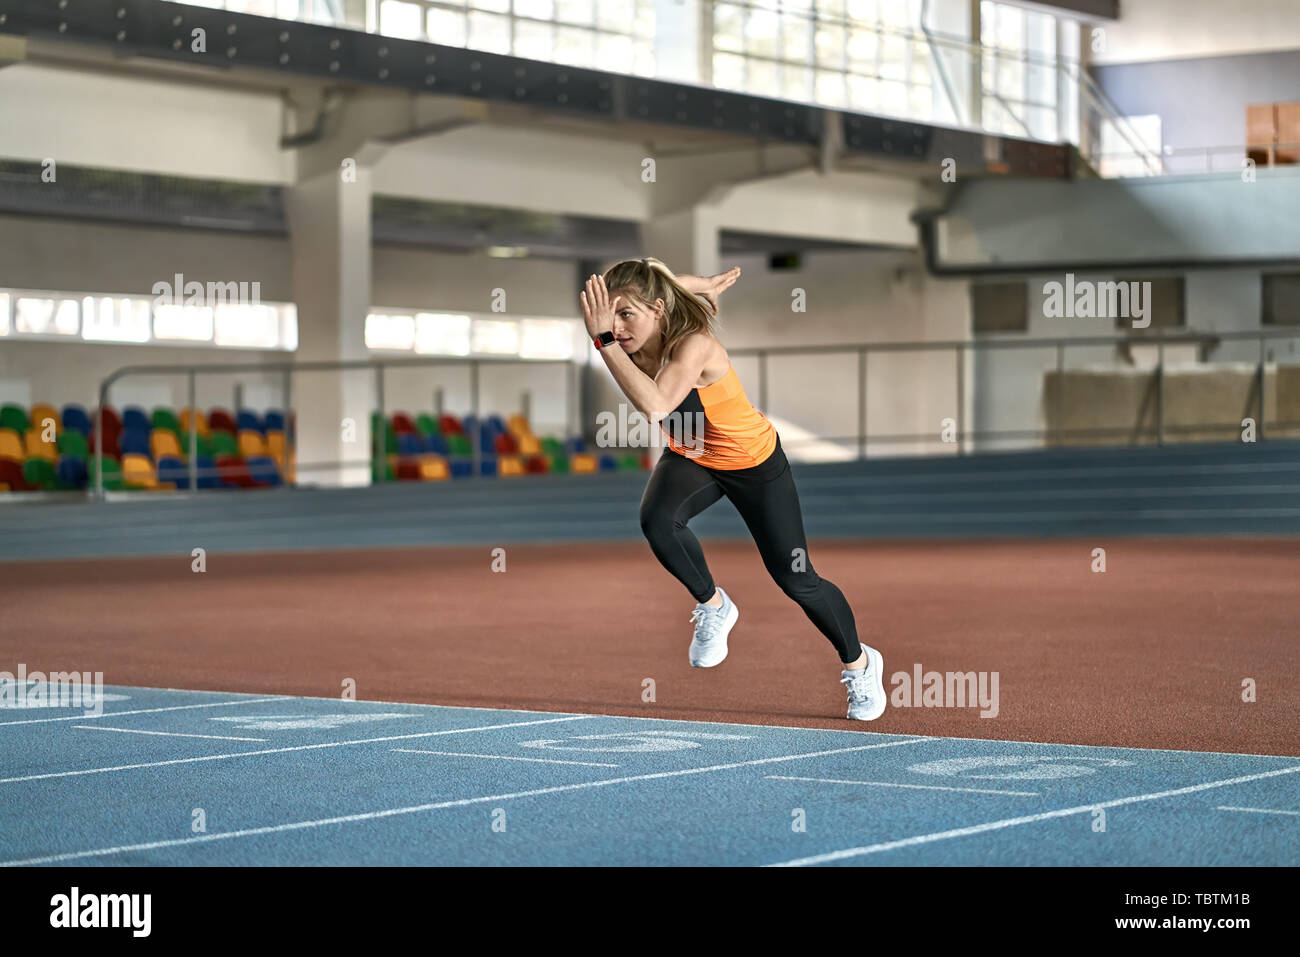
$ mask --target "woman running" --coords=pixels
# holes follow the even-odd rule
[[[841,682],[848,688],[848,718],[873,721],[885,711],[882,655],[858,640],[853,613],[839,588],[816,574],[809,559],[796,487],[775,427],[749,402],[715,330],[719,296],[739,278],[739,267],[709,278],[675,275],[658,259],[625,260],[588,279],[580,296],[587,330],[628,400],[665,434],[667,444],[650,477],[640,505],[640,525],[660,563],[695,597],[694,634],[689,653],[693,667],[714,667],[727,658],[727,635],[738,619],[738,608],[722,588],[716,587],[696,536],[686,527],[690,519],[725,496],[733,503],[753,536],[769,575],[833,644],[843,664]]]

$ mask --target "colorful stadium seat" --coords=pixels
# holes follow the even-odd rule
[[[522,457],[514,454],[505,454],[497,456],[497,474],[502,477],[512,477],[527,474]]]
[[[8,460],[22,463],[26,457],[24,443],[19,432],[11,428],[5,427],[0,429],[0,460]]]
[[[58,487],[70,490],[83,490],[87,487],[88,473],[86,463],[83,457],[65,455],[60,458],[57,469],[56,476]]]
[[[519,453],[523,455],[537,455],[543,450],[539,439],[530,433],[526,433],[516,437]]]
[[[122,475],[120,463],[118,457],[110,457],[106,455],[103,460],[103,486],[105,490],[121,490],[125,487]],[[87,460],[88,474],[88,483],[94,486],[97,473],[97,461],[94,457]]]
[[[240,409],[237,414],[236,423],[237,427],[236,431],[250,430],[260,433],[264,432],[264,425],[259,416],[251,410],[247,409]]]
[[[142,408],[137,406],[128,406],[123,409],[121,421],[123,431],[130,431],[148,433],[152,428],[152,423],[150,418]]]
[[[484,445],[485,448],[493,448],[499,454],[513,455],[518,453],[520,449],[513,436],[507,433],[496,434],[492,445]]]
[[[46,427],[47,420],[51,420],[56,431],[61,427],[61,417],[54,407],[46,403],[39,403],[33,405],[30,411],[30,427],[42,430]]]
[[[164,455],[157,458],[157,478],[160,483],[169,483],[180,489],[189,489],[188,463],[182,458],[171,455]]]
[[[277,487],[282,484],[281,475],[273,459],[265,455],[248,457],[247,467],[250,478],[255,485],[266,487]]]
[[[169,431],[179,438],[181,434],[181,426],[179,418],[173,410],[164,407],[154,408],[151,418],[152,429],[163,429]]]
[[[20,406],[11,403],[7,403],[0,407],[0,428],[13,430],[20,435],[24,435],[29,426],[27,412]]]
[[[576,453],[569,457],[569,471],[573,473],[594,473],[598,471],[598,464],[595,456],[587,453]]]
[[[195,429],[200,436],[207,436],[210,431],[208,419],[200,409],[195,415],[189,407],[182,409],[179,418],[180,433],[187,438],[189,436],[192,415],[195,421]]]
[[[153,463],[147,454],[142,454],[127,452],[122,456],[121,465],[122,479],[126,486],[133,488],[155,489],[159,486]]]
[[[0,460],[0,485],[6,486],[8,491],[24,491],[31,490],[24,475],[22,462],[4,458]]]
[[[123,468],[125,473],[125,455],[138,455],[149,457],[151,453],[149,432],[145,430],[124,429],[119,438],[119,445],[123,458]]]
[[[282,411],[276,410],[268,410],[264,417],[263,424],[266,432],[276,431],[281,432],[285,432],[285,417]]]
[[[526,469],[529,474],[548,474],[551,470],[551,464],[549,460],[546,456],[537,454],[527,456],[525,460],[525,465]]]
[[[214,429],[211,433],[210,438],[212,454],[216,457],[229,456],[237,457],[239,450],[238,444],[233,433],[228,431]]]
[[[464,434],[464,428],[460,421],[454,416],[449,414],[442,414],[439,419],[439,431],[443,434],[448,436]]]
[[[216,466],[220,473],[220,481],[222,485],[229,487],[250,488],[256,485],[245,463],[238,456],[230,455],[219,455],[216,460]]]
[[[121,419],[117,412],[110,406],[103,406],[92,418],[92,429],[98,427],[101,422],[106,435],[119,436],[123,428]]]
[[[229,411],[221,408],[211,408],[208,417],[209,428],[214,431],[219,430],[228,432],[233,436],[239,429],[234,417]]]
[[[438,422],[430,415],[426,413],[421,413],[416,418],[415,423],[418,431],[427,436],[436,435],[441,434],[441,429]]]
[[[183,458],[183,454],[178,437],[174,432],[165,428],[159,427],[153,429],[150,435],[150,452],[154,460],[160,464],[163,457]]]
[[[25,440],[25,449],[27,458],[41,458],[53,463],[57,462],[57,450],[53,441],[47,441],[44,437],[44,430],[37,428],[29,428],[26,433]]]
[[[90,417],[82,406],[75,404],[68,404],[63,407],[61,422],[64,431],[73,430],[80,432],[84,435],[89,435],[93,427]]]
[[[419,463],[420,478],[425,481],[435,481],[448,480],[451,476],[450,468],[446,459],[440,455],[429,454],[423,457]]]
[[[256,457],[270,457],[263,434],[259,431],[248,429],[241,429],[238,434],[238,448],[240,456],[247,460]]]
[[[399,412],[393,414],[391,421],[391,425],[394,431],[399,434],[406,433],[415,433],[419,431],[409,415]]]
[[[64,428],[59,434],[56,444],[57,450],[61,456],[71,456],[85,460],[91,452],[85,436],[78,430]]]

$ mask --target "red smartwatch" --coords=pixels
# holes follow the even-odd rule
[[[598,336],[593,338],[593,343],[598,350],[616,341],[614,334],[610,331],[604,331]]]

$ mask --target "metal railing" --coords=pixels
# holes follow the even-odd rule
[[[868,359],[877,355],[952,353],[953,443],[956,455],[968,454],[972,442],[1022,440],[1060,444],[1083,439],[1120,439],[1124,445],[1147,437],[1162,446],[1170,437],[1226,429],[1227,421],[1174,424],[1167,422],[1166,389],[1166,349],[1171,346],[1198,345],[1202,360],[1222,344],[1253,341],[1258,346],[1251,406],[1258,406],[1257,439],[1265,439],[1266,373],[1270,360],[1267,343],[1288,340],[1300,345],[1300,328],[1262,329],[1249,331],[1198,332],[1187,330],[1160,330],[1147,333],[1041,338],[984,335],[970,340],[863,343],[805,346],[736,348],[727,350],[732,358],[752,358],[758,362],[756,405],[767,413],[770,409],[770,364],[775,357],[856,355],[857,432],[850,435],[820,434],[806,442],[855,445],[858,458],[865,458],[870,444],[948,444],[938,431],[871,434],[868,402]],[[1063,421],[1066,408],[1063,386],[1056,387],[1052,412],[1054,423],[1050,428],[1012,429],[969,429],[967,383],[974,384],[974,375],[967,367],[970,358],[989,351],[1054,350],[1054,370],[1059,382],[1067,371],[1067,352],[1072,348],[1152,346],[1156,347],[1155,366],[1139,369],[1152,375],[1153,425],[1145,430],[1138,424],[1097,428],[1064,428]],[[1281,419],[1267,424],[1273,429],[1300,428],[1300,421]],[[1115,362],[1110,368],[1119,371],[1136,367]],[[783,445],[796,448],[800,441],[783,439]],[[1212,370],[1217,363],[1201,361],[1198,366]],[[930,380],[923,387],[933,392],[939,384]]]
[[[1300,328],[1262,329],[1250,331],[1201,332],[1174,330],[1145,333],[1043,338],[984,336],[968,340],[887,342],[728,349],[732,361],[750,359],[757,362],[756,406],[771,413],[772,362],[789,357],[855,357],[856,373],[853,387],[857,424],[854,434],[819,434],[808,440],[783,437],[783,446],[795,450],[806,441],[852,447],[857,458],[866,458],[872,447],[951,445],[958,456],[980,451],[977,443],[1007,441],[1059,445],[1081,440],[1116,439],[1119,445],[1148,440],[1161,445],[1178,436],[1227,429],[1227,420],[1176,424],[1167,421],[1166,386],[1166,349],[1176,346],[1196,346],[1202,358],[1227,343],[1256,343],[1255,379],[1248,405],[1257,408],[1256,438],[1263,441],[1271,430],[1299,428],[1300,421],[1281,419],[1265,422],[1269,344],[1289,340],[1300,346]],[[575,380],[589,366],[572,361],[437,357],[428,358],[257,364],[177,365],[132,366],[117,370],[100,384],[94,447],[96,470],[91,495],[104,498],[103,411],[113,384],[128,376],[185,375],[191,411],[196,408],[198,376],[245,374],[282,374],[288,461],[295,447],[292,377],[295,373],[369,371],[375,375],[375,409],[385,427],[372,429],[370,458],[365,459],[295,464],[292,472],[370,467],[372,481],[380,481],[387,458],[385,384],[386,370],[466,366],[470,376],[470,414],[477,419],[481,413],[480,368],[515,365],[564,367],[566,434],[593,431],[578,425],[595,419],[577,407]],[[1155,346],[1155,365],[1139,370],[1151,376],[1152,425],[1134,423],[1113,427],[1065,428],[1064,415],[1068,408],[1060,378],[1069,370],[1067,355],[1072,348]],[[968,391],[977,381],[970,361],[983,353],[1052,350],[1055,361],[1041,368],[1057,374],[1051,419],[1045,428],[971,428]],[[908,355],[951,356],[948,373],[890,384],[890,393],[903,396],[910,387],[950,397],[954,428],[950,441],[937,432],[873,432],[868,407],[870,358]],[[197,416],[191,413],[188,430],[188,491],[197,492],[199,477],[209,475],[197,465],[198,434]],[[473,475],[481,476],[483,450],[478,427],[472,436]],[[1032,398],[1036,403],[1045,393],[1039,376]],[[1103,368],[1117,370],[1132,368],[1114,360]],[[1213,369],[1217,363],[1200,362],[1199,367]]]
[[[199,476],[220,478],[227,474],[222,468],[198,469],[198,445],[197,385],[199,376],[280,375],[286,430],[285,462],[294,461],[296,446],[296,418],[293,408],[293,375],[299,373],[370,371],[374,376],[375,403],[372,412],[384,427],[372,429],[370,458],[298,464],[283,470],[290,477],[285,484],[294,486],[299,471],[324,471],[370,467],[372,480],[383,475],[387,456],[387,410],[385,402],[385,374],[388,370],[445,367],[466,368],[469,374],[470,414],[477,419],[481,410],[480,370],[484,367],[502,367],[522,364],[531,367],[563,367],[565,371],[565,429],[571,429],[576,419],[574,376],[577,366],[569,361],[496,358],[427,357],[423,358],[387,358],[371,360],[183,365],[150,364],[122,367],[101,381],[95,420],[94,451],[95,477],[87,492],[101,501],[104,497],[104,408],[109,405],[109,392],[114,383],[129,376],[186,376],[190,425],[186,434],[188,492],[197,493]],[[476,428],[470,438],[474,475],[480,475],[484,450],[481,446],[481,429]]]

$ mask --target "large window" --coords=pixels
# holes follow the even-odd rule
[[[650,76],[654,74],[654,0],[378,0],[378,31],[386,35],[429,42],[621,73]]]
[[[458,356],[510,356],[529,359],[570,359],[577,355],[577,343],[585,341],[585,333],[579,338],[580,322],[570,319],[536,318],[509,319],[496,315],[478,315],[385,309],[368,314],[365,331],[366,346],[372,350],[395,351],[413,351],[420,354]]]
[[[95,293],[74,293],[0,289],[0,337],[16,340],[79,341],[149,344],[206,344],[226,348],[295,350],[297,346],[297,307],[290,303],[227,302],[223,296],[213,305],[187,301],[167,301],[162,297],[130,296]]]
[[[1057,55],[1057,20],[1052,15],[989,0],[982,0],[980,7],[981,42],[985,49],[982,59],[983,122],[986,129],[1010,135],[1055,141],[1060,136]]]
[[[713,84],[718,87],[856,111],[929,118],[934,107],[932,60],[924,35],[919,32],[920,0],[752,0],[713,3]]]

